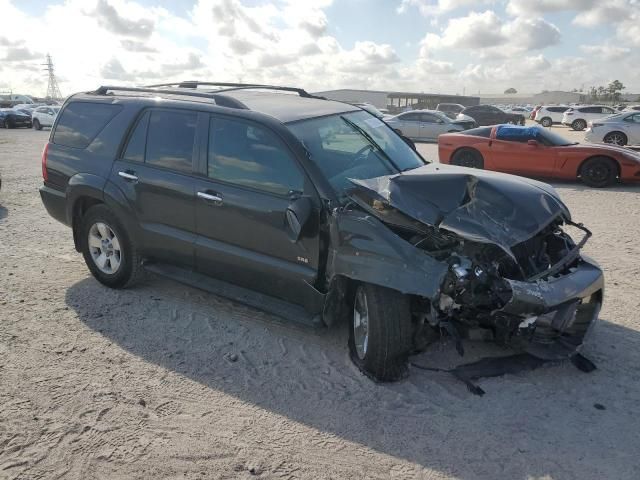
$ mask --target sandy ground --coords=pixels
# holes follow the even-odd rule
[[[282,324],[273,317],[215,296],[153,276],[134,289],[114,292],[96,283],[73,247],[71,231],[46,215],[37,191],[40,184],[40,152],[49,132],[0,130],[0,414],[0,479],[256,478],[505,479],[640,479],[640,369],[640,241],[640,187],[623,186],[595,191],[573,182],[555,185],[578,221],[583,221],[595,232],[585,251],[602,263],[607,279],[606,299],[597,331],[585,353],[599,366],[596,372],[585,375],[569,365],[546,367],[533,372],[479,381],[488,394],[474,397],[450,375],[413,369],[407,381],[377,386],[359,373],[347,358],[345,329],[317,333]],[[422,364],[449,365],[460,362],[449,343],[441,343],[413,360]],[[502,354],[497,347],[468,344],[469,360],[485,353]],[[434,145],[420,145],[427,156],[433,159]],[[238,356],[236,362],[228,361],[230,352]]]

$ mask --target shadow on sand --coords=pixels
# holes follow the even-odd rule
[[[135,356],[185,376],[212,390],[224,392],[246,403],[388,455],[462,479],[603,478],[637,478],[640,420],[634,409],[640,396],[640,333],[602,319],[586,353],[599,367],[597,371],[585,375],[568,364],[542,368],[536,371],[480,381],[487,394],[478,398],[449,375],[412,369],[409,379],[393,384],[373,384],[353,367],[346,354],[346,328],[316,332],[285,325],[269,315],[151,275],[139,288],[121,291],[108,290],[92,279],[85,279],[68,288],[66,302],[89,328]],[[416,362],[433,364],[438,358],[456,359],[453,347],[445,342],[418,356]],[[468,352],[484,355],[485,346],[468,345]],[[222,357],[234,351],[239,359],[232,363]],[[146,378],[131,378],[131,382],[145,383]],[[492,354],[501,352],[491,345]]]

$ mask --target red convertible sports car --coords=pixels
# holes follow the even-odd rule
[[[640,154],[622,147],[607,145],[568,143],[566,139],[546,129],[539,127],[525,127],[509,125],[500,125],[473,129],[458,133],[441,134],[438,138],[439,159],[441,163],[484,169],[526,176],[567,179],[580,179],[586,184],[593,187],[606,187],[618,181],[640,181]]]

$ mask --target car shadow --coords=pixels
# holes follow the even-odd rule
[[[8,209],[5,207],[1,205],[0,206],[0,220],[1,220],[5,219],[8,215]]]
[[[626,478],[623,462],[636,465],[640,416],[626,409],[640,398],[640,332],[601,319],[594,336],[596,340],[585,352],[599,367],[588,375],[567,364],[549,366],[530,372],[479,381],[487,393],[483,397],[473,396],[464,385],[446,373],[428,372],[412,368],[409,378],[392,384],[377,384],[364,377],[349,361],[346,346],[346,327],[318,332],[281,322],[270,315],[153,275],[141,285],[129,290],[109,290],[90,277],[71,286],[66,293],[66,303],[93,332],[143,360],[192,379],[208,389],[231,395],[241,401],[326,433],[400,459],[462,479],[491,478],[527,479],[532,478]],[[443,341],[413,359],[416,364],[460,362],[451,343]],[[497,346],[468,342],[464,363],[485,354],[505,354]],[[143,385],[147,379],[130,377],[129,381]],[[235,362],[229,360],[229,354],[237,355]]]

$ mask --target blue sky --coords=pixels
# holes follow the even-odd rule
[[[160,79],[205,78],[297,84],[314,91],[335,88],[359,88],[478,93],[498,93],[511,86],[522,92],[535,92],[545,89],[587,88],[620,79],[630,90],[640,92],[640,19],[640,0],[537,0],[178,0],[0,0],[0,8],[7,20],[0,31],[0,88],[27,89],[42,88],[36,66],[48,51],[54,58],[63,90],[85,89],[108,80],[130,83],[146,83]],[[46,34],[54,24],[56,35]]]

